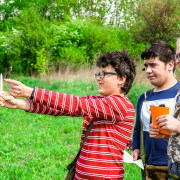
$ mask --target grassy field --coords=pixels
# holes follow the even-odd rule
[[[0,179],[3,180],[37,180],[42,179],[47,180],[55,180],[57,179],[64,180],[67,172],[66,167],[73,159],[79,148],[80,137],[81,135],[83,118],[61,117],[55,117],[44,115],[31,114],[20,110],[12,110],[4,108],[0,108]],[[64,92],[78,96],[81,96],[89,94],[97,94],[97,85],[95,81],[88,81],[84,79],[75,79],[77,78],[66,80],[62,79],[58,81],[49,79],[48,80],[32,78],[14,78],[31,87],[38,87],[59,92]],[[125,180],[141,180],[141,172],[140,168],[133,164],[124,164],[125,170]],[[135,82],[128,96],[131,100],[134,106],[136,107],[136,103],[139,95],[149,88],[146,84]],[[4,83],[4,90],[8,90],[8,85]]]

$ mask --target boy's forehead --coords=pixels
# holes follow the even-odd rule
[[[147,63],[156,63],[154,62],[159,61],[159,57],[154,57],[156,58],[152,57],[148,59],[144,59],[144,64]]]

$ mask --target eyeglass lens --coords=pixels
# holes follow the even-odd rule
[[[175,56],[176,60],[180,61],[180,54],[178,54]]]
[[[100,79],[103,79],[105,75],[105,73],[103,72],[98,72],[100,73],[95,73],[95,76],[96,80],[98,76]]]

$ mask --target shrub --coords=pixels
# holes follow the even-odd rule
[[[78,19],[74,20],[69,18],[65,21],[54,20],[50,21],[42,16],[41,15],[36,7],[33,6],[28,9],[23,10],[19,16],[14,18],[15,26],[12,31],[8,31],[3,34],[5,38],[0,39],[0,44],[6,44],[6,46],[0,47],[6,54],[1,57],[1,62],[6,62],[5,66],[9,65],[13,65],[13,71],[19,74],[30,75],[36,73],[42,75],[47,71],[65,69],[68,67],[75,69],[79,67],[83,67],[92,66],[96,60],[97,54],[109,51],[121,50],[125,47],[132,57],[138,58],[142,51],[147,47],[148,43],[140,43],[138,44],[134,41],[131,29],[126,29],[113,26],[105,26],[95,20],[90,18],[86,20]]]

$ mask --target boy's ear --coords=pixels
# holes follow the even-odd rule
[[[168,65],[168,69],[171,71],[173,71],[174,65],[174,61],[172,60],[167,63]]]
[[[121,78],[120,76],[119,79],[119,85],[124,85],[126,81],[126,75],[124,73]]]

